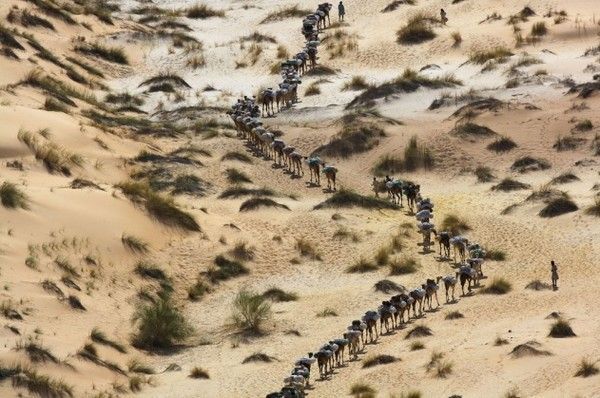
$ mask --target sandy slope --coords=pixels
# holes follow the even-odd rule
[[[0,93],[0,161],[22,160],[25,171],[3,168],[2,179],[18,183],[31,199],[31,210],[0,210],[1,301],[11,300],[26,317],[23,321],[2,320],[1,324],[18,326],[21,336],[1,327],[1,362],[28,362],[24,354],[13,349],[18,341],[35,334],[60,359],[68,359],[76,371],[62,365],[38,364],[37,369],[75,386],[75,396],[92,396],[104,390],[119,394],[114,385],[128,385],[128,378],[75,357],[77,350],[87,341],[91,328],[98,326],[114,339],[128,343],[133,327],[129,321],[138,301],[138,291],[151,283],[132,273],[139,256],[125,249],[120,240],[123,233],[136,235],[151,244],[148,258],[162,266],[174,280],[175,296],[206,345],[193,345],[169,355],[155,355],[129,347],[126,355],[99,345],[99,355],[125,368],[129,358],[140,357],[160,371],[175,362],[183,368],[180,372],[158,373],[139,395],[149,397],[256,397],[278,389],[295,359],[341,333],[349,322],[387,297],[372,290],[373,283],[387,277],[387,270],[360,275],[344,273],[346,268],[361,257],[369,258],[406,222],[415,222],[406,211],[339,210],[344,219],[332,221],[333,210],[311,210],[329,195],[273,168],[270,161],[254,157],[251,164],[219,160],[226,151],[246,151],[240,139],[221,137],[205,140],[198,136],[135,139],[97,129],[84,117],[40,110],[45,98],[38,90],[20,87]],[[479,295],[463,298],[413,323],[429,325],[435,336],[424,338],[425,350],[411,352],[402,329],[367,347],[366,355],[335,372],[330,381],[316,381],[310,397],[346,397],[353,382],[366,381],[383,397],[411,389],[420,390],[425,397],[500,397],[513,387],[526,397],[600,396],[598,376],[586,379],[572,377],[581,358],[600,359],[597,258],[600,253],[598,220],[580,211],[548,220],[536,216],[542,205],[525,203],[508,215],[499,215],[509,205],[522,202],[532,192],[498,193],[490,191],[491,184],[477,184],[471,171],[479,165],[490,166],[498,177],[512,176],[537,188],[565,170],[571,170],[582,180],[562,186],[582,209],[591,204],[595,193],[589,189],[599,181],[597,164],[574,167],[575,161],[592,158],[589,144],[598,128],[581,134],[589,141],[576,151],[557,152],[552,147],[557,137],[568,134],[576,121],[589,119],[598,126],[598,98],[586,99],[587,109],[576,113],[568,109],[582,102],[558,82],[569,76],[578,82],[591,80],[590,63],[599,67],[597,57],[581,57],[585,49],[597,44],[594,12],[600,11],[594,0],[578,0],[564,4],[533,1],[526,3],[542,15],[550,5],[567,9],[570,20],[556,26],[546,19],[551,31],[540,43],[515,50],[514,62],[524,50],[544,62],[522,69],[531,73],[543,67],[549,74],[538,83],[505,89],[507,63],[488,73],[471,64],[463,65],[472,49],[505,45],[513,48],[512,28],[503,21],[477,24],[494,11],[506,16],[523,8],[525,1],[465,1],[454,6],[441,1],[422,1],[386,14],[378,12],[389,2],[346,0],[348,31],[357,35],[358,50],[332,60],[322,53],[321,62],[339,71],[321,84],[322,95],[304,97],[296,107],[265,122],[285,132],[284,139],[307,154],[336,134],[344,107],[358,92],[339,91],[352,75],[362,75],[373,84],[397,77],[404,68],[438,64],[440,69],[423,72],[431,77],[453,72],[465,85],[447,91],[453,94],[477,88],[481,94],[512,102],[515,107],[479,116],[475,121],[513,139],[520,147],[502,156],[484,149],[489,140],[466,142],[447,133],[455,126],[454,106],[425,111],[440,91],[422,90],[380,102],[378,110],[405,123],[399,126],[385,126],[387,137],[372,151],[336,161],[341,185],[370,194],[371,167],[384,154],[401,154],[409,138],[415,134],[435,151],[439,165],[433,172],[419,172],[406,176],[421,183],[423,192],[435,201],[437,223],[447,214],[457,214],[469,221],[471,239],[507,252],[507,262],[486,262],[484,270],[489,277],[502,276],[511,281],[514,291],[505,296]],[[187,69],[185,54],[157,36],[148,41],[131,33],[140,26],[125,19],[138,2],[122,1],[121,19],[111,28],[86,15],[77,17],[92,24],[94,33],[56,21],[57,33],[33,28],[35,36],[57,54],[68,55],[74,36],[101,37],[112,45],[125,45],[133,66],[123,67],[97,62],[107,73],[106,83],[116,92],[129,91],[146,99],[146,111],[198,104],[225,106],[242,93],[249,94],[278,80],[267,72],[274,60],[277,44],[264,44],[263,54],[254,66],[235,70],[235,63],[245,56],[238,39],[255,31],[272,36],[291,51],[301,46],[298,18],[267,24],[258,24],[271,11],[297,2],[289,1],[214,1],[205,3],[226,11],[226,17],[197,21],[183,19],[204,44],[205,68]],[[160,148],[163,154],[190,143],[209,149],[213,157],[201,157],[204,167],[184,168],[212,184],[206,197],[179,196],[176,200],[201,223],[204,233],[184,234],[156,223],[113,187],[137,167],[125,163],[144,149]],[[225,329],[233,297],[242,286],[260,292],[274,286],[299,294],[299,301],[274,304],[268,335],[240,343]],[[216,257],[241,240],[256,248],[249,276],[222,283],[198,303],[187,301],[186,290]],[[87,161],[69,177],[49,174],[16,137],[19,128],[32,131],[48,127],[56,144],[81,154]],[[270,187],[283,195],[276,199],[292,209],[239,213],[242,199],[226,200],[216,198],[228,185],[223,170],[233,166],[247,172],[256,187]],[[434,11],[446,7],[450,20],[433,41],[410,47],[395,44],[395,32],[409,16],[420,10]],[[450,265],[420,251],[415,231],[406,236],[402,255],[417,257],[422,266],[416,274],[389,278],[407,287],[419,286],[425,278],[454,272]],[[178,72],[191,86],[177,103],[171,95],[143,93],[139,83],[159,72]],[[30,47],[19,62],[0,57],[0,85],[15,83],[35,67]],[[523,288],[531,279],[549,279],[548,260],[556,258],[561,268],[560,291],[533,292]],[[565,313],[579,337],[561,340],[546,337],[552,310]],[[519,175],[509,171],[513,160],[525,155],[544,157],[553,164],[547,171]],[[59,283],[63,273],[52,263],[56,257],[65,257],[81,272],[81,293]],[[437,379],[424,370],[432,351],[442,351],[455,367],[447,379]],[[88,311],[77,312],[40,287],[44,279],[55,281],[66,294],[77,294]],[[534,339],[554,354],[548,357],[512,359],[508,354],[514,346]],[[295,245],[297,238],[310,239],[322,256],[322,262],[299,258]],[[403,359],[397,363],[363,370],[360,361],[373,354],[391,354]],[[38,271],[24,265],[31,244],[53,248],[40,256]],[[75,176],[96,181],[105,191],[67,188]],[[269,364],[240,364],[249,355],[261,351],[278,358]],[[359,234],[359,243],[332,237],[340,226]],[[67,79],[58,66],[37,59],[38,66],[61,80]],[[195,365],[208,370],[210,380],[194,380],[187,376]],[[1,381],[0,396],[10,397],[22,392]],[[167,9],[189,6],[189,1],[155,1]],[[320,318],[315,315],[327,306],[336,310],[338,317]],[[453,309],[465,314],[462,320],[446,321],[443,316]],[[463,44],[453,49],[450,33],[460,30]],[[498,335],[509,340],[509,345],[497,347],[493,344]],[[541,16],[522,24],[524,34]],[[98,260],[94,267],[84,261],[89,254]],[[0,5],[1,17],[15,1]],[[93,139],[100,137],[110,149],[102,149]],[[540,110],[523,109],[522,103],[535,104]],[[307,77],[304,88],[320,77]],[[201,91],[209,83],[218,91]],[[297,329],[300,337],[285,333]]]

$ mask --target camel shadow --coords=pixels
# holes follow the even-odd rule
[[[329,188],[323,188],[322,191],[324,193],[333,193],[336,191]]]
[[[419,254],[426,255],[432,253],[432,251],[430,250],[422,250],[417,253]]]
[[[440,311],[441,310],[441,306],[440,306],[426,310],[427,313],[436,313]]]
[[[436,256],[435,259],[438,262],[448,262],[452,261],[449,257],[441,256]]]
[[[283,166],[276,163],[273,163],[271,166],[272,169],[282,169],[283,167]]]
[[[290,173],[287,174],[291,174],[290,177],[290,179],[298,179],[302,178],[301,176],[296,174]]]
[[[306,187],[309,188],[316,188],[320,186],[320,185],[317,184],[312,182],[306,182]]]

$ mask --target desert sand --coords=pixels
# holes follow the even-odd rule
[[[188,18],[187,11],[196,1],[144,1],[6,0],[0,3],[0,183],[11,182],[25,195],[24,206],[0,205],[0,397],[260,397],[279,390],[296,360],[342,334],[348,325],[392,296],[375,290],[373,284],[386,278],[410,290],[437,276],[455,275],[457,264],[422,248],[414,214],[409,208],[314,208],[336,193],[309,183],[308,166],[299,179],[256,152],[239,135],[226,112],[238,98],[278,84],[278,51],[295,55],[304,45],[301,14],[263,22],[267,17],[299,3],[286,0],[212,0],[201,3],[221,13],[207,18]],[[391,1],[346,0],[346,23],[337,24],[337,4],[332,5],[331,26],[320,32],[319,71],[303,75],[297,104],[262,120],[267,128],[283,132],[281,139],[306,156],[331,143],[345,127],[342,117],[364,112],[358,122],[363,129],[383,128],[384,136],[369,139],[368,149],[336,156],[320,152],[320,157],[337,168],[337,190],[373,197],[371,183],[376,166],[385,155],[401,160],[412,136],[433,156],[433,167],[386,171],[395,177],[419,183],[422,195],[435,203],[433,222],[440,231],[445,217],[454,215],[468,225],[460,233],[488,250],[504,253],[504,260],[487,259],[482,267],[486,278],[465,298],[457,286],[457,302],[446,304],[442,286],[438,292],[441,306],[388,333],[322,381],[314,364],[307,397],[346,397],[357,382],[369,385],[375,391],[361,396],[390,397],[417,391],[424,397],[600,397],[600,374],[576,377],[581,361],[600,362],[600,298],[598,196],[600,188],[599,85],[584,97],[576,85],[591,82],[600,71],[600,5],[597,1],[423,0],[400,2],[394,11],[381,12]],[[139,308],[150,308],[165,297],[194,330],[170,348],[135,343],[140,323],[133,320]],[[267,302],[272,310],[257,334],[231,326],[232,303],[241,289],[261,294],[272,287],[297,295],[295,301]],[[380,96],[360,106],[348,105],[357,97],[402,75],[408,67],[427,82],[455,82],[441,87],[428,83]],[[418,14],[438,18],[440,7],[447,11],[448,23],[424,22],[435,36],[414,45],[397,41],[397,31]],[[271,190],[271,200],[288,207],[239,211],[249,197],[222,198],[224,191],[240,187]],[[346,270],[361,259],[369,261],[394,238],[400,243],[387,260],[369,272],[351,273]],[[211,280],[219,255],[242,265],[248,272],[226,280]],[[540,211],[559,196],[577,205],[576,210],[552,217],[540,217]],[[571,325],[576,337],[549,338],[553,311]],[[516,160],[528,156],[548,162],[548,168],[523,173],[511,167]],[[550,259],[559,264],[559,289],[525,289],[532,280],[550,284]],[[406,332],[422,324],[434,334],[417,339],[425,348],[413,351]],[[415,260],[415,272],[390,276],[390,263]],[[514,357],[510,351],[524,343],[551,355]],[[436,351],[450,370],[442,377],[426,367]],[[498,107],[465,113],[475,99],[496,98]],[[527,184],[524,189],[505,192],[493,188],[507,177]],[[512,287],[504,294],[484,294],[484,289],[500,277]],[[397,357],[393,363],[363,369],[364,362],[378,354]],[[517,144],[510,151],[496,152],[486,147],[501,136]],[[467,122],[493,130],[491,134],[456,134]],[[474,62],[475,56],[502,48],[507,53],[482,63]],[[369,87],[345,89],[355,75],[362,77]],[[253,353],[265,353],[272,361],[243,363]],[[494,178],[481,183],[474,173],[485,166]],[[248,182],[232,182],[230,168],[244,173]],[[131,181],[148,189],[137,196],[127,190]],[[188,292],[198,283],[209,290],[194,297]],[[550,181],[567,173],[576,176],[564,184]],[[532,36],[532,27],[543,22],[547,32]],[[170,210],[148,206],[158,196]],[[301,2],[299,9],[314,11],[319,3]],[[314,256],[300,253],[299,242],[314,249]],[[451,311],[461,312],[463,319],[445,320]],[[318,95],[304,95],[310,85],[319,86]],[[196,367],[206,372],[206,377],[191,377]],[[96,327],[110,343],[91,335]],[[446,99],[437,109],[430,109],[433,100]],[[519,17],[526,6],[535,14]],[[336,316],[319,316],[327,308]]]

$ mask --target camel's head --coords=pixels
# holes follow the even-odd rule
[[[440,281],[443,277],[441,276],[437,276],[436,279],[436,283],[439,283]]]
[[[311,352],[309,352],[308,355],[309,358],[312,358],[314,354]]]

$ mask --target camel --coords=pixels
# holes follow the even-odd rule
[[[291,172],[292,168],[292,163],[290,155],[295,151],[295,148],[290,146],[285,146],[282,151],[283,152],[284,160],[285,167]]]
[[[479,286],[481,278],[483,280],[482,265],[484,260],[481,258],[470,258],[466,260],[467,264],[475,271],[474,282],[475,286]]]
[[[422,307],[423,303],[423,299],[425,296],[425,290],[421,288],[417,288],[409,293],[410,297],[414,299],[413,303],[412,304],[413,311],[413,315],[416,316],[416,307],[418,303],[419,311],[419,316],[423,315],[423,309]]]
[[[403,184],[403,192],[407,199],[407,203],[412,213],[413,210],[414,212],[414,207],[417,200],[417,198],[419,194],[420,186],[415,184],[411,182],[407,182]]]
[[[457,263],[457,253],[461,262],[464,262],[466,258],[466,250],[468,243],[468,239],[460,236],[456,236],[450,239],[450,244],[452,245],[453,249],[454,258],[454,262]]]
[[[336,352],[337,352],[339,348],[340,347],[334,344],[328,343],[321,347],[320,351],[324,351],[326,352],[328,351],[332,353],[330,357],[329,358],[329,367],[330,371],[332,371],[334,367],[336,362],[335,357],[336,359]]]
[[[439,247],[439,253],[440,257],[445,258],[450,258],[450,236],[449,232],[445,231],[441,231],[436,237],[438,241]],[[442,255],[442,249],[444,253]]]
[[[378,339],[379,335],[377,328],[377,321],[381,316],[375,311],[367,311],[362,319],[366,323],[367,327],[366,331],[371,343],[372,343]],[[375,335],[375,338],[372,336]]]
[[[456,274],[456,278],[460,280],[462,295],[465,296],[464,286],[468,283],[468,292],[470,293],[472,290],[472,284],[474,280],[476,272],[471,268],[467,266],[461,266],[459,270]]]
[[[425,304],[428,304],[429,309],[432,310],[432,301],[435,296],[437,307],[441,306],[440,305],[438,298],[437,292],[438,288],[438,285],[436,281],[432,279],[427,279],[425,284],[422,285],[422,287],[425,291],[426,292],[425,297]]]
[[[366,323],[360,320],[353,320],[351,324],[352,325],[348,327],[348,330],[360,331],[359,345],[358,347],[360,351],[361,350],[364,349],[366,343],[365,332],[367,328],[367,327]],[[362,348],[361,346],[362,343]]]
[[[286,89],[279,88],[276,92],[275,97],[275,101],[277,108],[277,112],[280,112],[281,108],[285,105],[286,105],[286,100],[288,92],[288,90]]]
[[[292,152],[289,156],[291,163],[292,167],[292,171],[291,169],[293,175],[303,176],[304,174],[302,163],[303,156],[300,153],[296,152]]]
[[[324,28],[326,27],[325,24],[325,19],[329,25],[331,25],[330,18],[330,10],[332,9],[333,5],[330,3],[322,3],[318,5],[318,10],[322,11],[324,13],[323,22]]]
[[[343,338],[349,341],[349,354],[355,361],[358,357],[358,353],[360,350],[360,340],[361,332],[357,330],[349,330],[343,334]]]
[[[393,329],[395,326],[394,314],[397,312],[395,307],[388,301],[383,301],[381,306],[379,307],[378,312],[380,316],[380,330],[383,334],[383,328],[385,325],[386,333],[389,333],[390,329],[390,321]]]
[[[261,103],[262,107],[262,115],[264,116],[266,111],[266,116],[274,115],[275,92],[272,88],[268,88],[262,92],[259,98],[259,102]]]
[[[405,322],[404,318],[404,314],[408,312],[409,306],[405,300],[403,299],[402,295],[396,295],[392,296],[390,300],[392,304],[397,310],[394,315],[397,328],[398,327]],[[406,323],[409,318],[407,314]]]
[[[453,303],[455,300],[455,289],[457,282],[457,278],[451,275],[443,277],[438,275],[437,279],[438,284],[441,279],[444,283],[446,296],[446,303],[450,302],[449,298],[451,293]]]
[[[324,164],[323,168],[322,169],[323,173],[326,177],[327,181],[327,187],[331,192],[331,190],[336,191],[336,178],[337,170],[336,168],[332,166],[328,166]]]
[[[316,183],[317,186],[320,186],[320,169],[322,161],[317,157],[312,157],[310,158],[306,157],[309,168],[310,174],[310,181],[311,185]],[[313,178],[314,180],[316,182],[313,182]]]
[[[285,144],[282,140],[276,139],[271,143],[271,147],[273,151],[273,159],[276,164],[280,166],[281,166],[284,161],[284,156],[283,149],[284,149],[286,145]]]
[[[267,159],[271,159],[271,145],[274,141],[274,137],[275,138],[273,134],[269,132],[267,132],[260,136],[260,147],[259,149]]]
[[[431,241],[431,236],[432,232],[437,237],[437,233],[435,229],[434,230],[434,225],[428,222],[423,222],[418,224],[418,227],[419,231],[423,236],[423,240],[422,244],[424,253],[428,253],[430,251]]]
[[[378,196],[379,198],[379,193],[387,192],[387,189],[385,181],[380,181],[375,177],[373,177],[372,186],[374,192],[377,198]]]
[[[388,196],[394,204],[398,204],[403,208],[403,204],[402,193],[403,185],[402,181],[393,179],[386,175],[385,182],[387,188]]]
[[[326,378],[328,374],[332,372],[332,369],[329,368],[330,363],[330,359],[333,355],[332,351],[326,350],[321,350],[314,354],[314,355],[317,360],[317,362],[321,379],[322,380]]]
[[[338,362],[338,366],[340,366],[344,364],[344,352],[345,348],[349,345],[349,340],[345,338],[341,339],[335,339],[331,341],[330,340],[330,344],[336,344],[339,348],[336,352],[336,361]]]
[[[317,53],[318,51],[316,47],[312,46],[311,46],[307,48],[307,51],[310,63],[310,68],[313,69],[316,67],[317,63]]]

